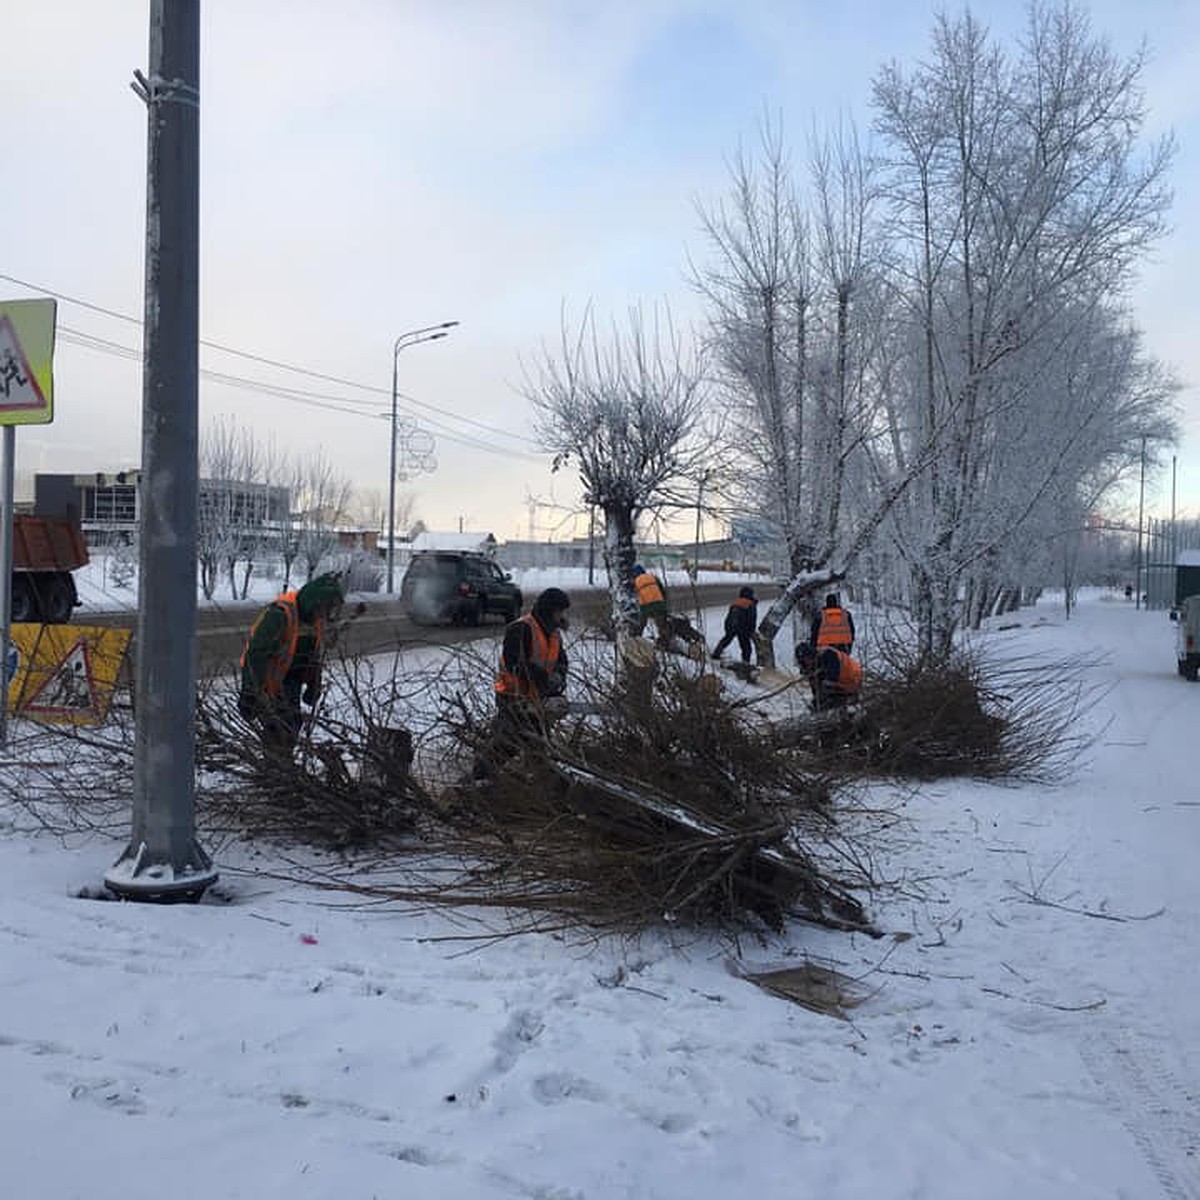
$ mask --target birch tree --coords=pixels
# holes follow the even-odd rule
[[[768,665],[773,662],[773,639],[796,602],[845,574],[861,528],[876,528],[879,520],[863,490],[862,447],[875,426],[874,410],[887,362],[879,357],[888,335],[881,273],[882,251],[873,214],[876,196],[872,167],[853,129],[845,126],[812,146],[808,199],[800,200],[779,130],[764,124],[758,157],[739,154],[732,163],[729,195],[700,214],[709,256],[704,266],[693,266],[693,280],[708,304],[712,355],[722,388],[735,416],[754,435],[740,442],[745,460],[743,502],[777,530],[786,546],[791,579],[759,624],[759,656]]]
[[[1094,396],[1065,407],[1045,384],[1055,361],[1068,354],[1082,359],[1094,352],[1095,313],[1120,301],[1140,257],[1163,233],[1169,199],[1165,179],[1172,153],[1170,138],[1144,148],[1140,141],[1145,112],[1139,86],[1143,57],[1120,60],[1091,31],[1080,10],[1065,4],[1030,7],[1026,38],[1010,60],[971,14],[936,20],[931,58],[909,74],[894,65],[879,73],[874,90],[878,130],[888,153],[886,173],[892,236],[908,269],[896,284],[908,305],[912,373],[907,385],[891,395],[887,425],[894,462],[935,436],[939,447],[889,529],[909,567],[920,649],[933,659],[947,654],[959,617],[959,596],[974,567],[1022,531],[1024,521],[1067,472],[1067,449],[1087,445]],[[1034,419],[1053,410],[1055,421]]]

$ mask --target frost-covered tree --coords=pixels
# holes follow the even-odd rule
[[[878,197],[872,167],[854,131],[846,126],[812,145],[807,193],[798,194],[779,130],[766,125],[757,158],[741,153],[733,159],[729,195],[700,213],[709,256],[692,275],[709,308],[711,359],[734,419],[753,434],[739,442],[743,459],[741,505],[773,525],[786,547],[792,579],[759,624],[760,655],[769,663],[773,638],[796,601],[842,574],[850,562],[850,547],[866,544],[861,532],[876,528],[880,518],[863,448],[876,429],[875,411],[889,368],[883,248],[874,212]]]
[[[351,483],[336,471],[323,448],[319,448],[297,463],[295,474],[296,484],[294,514],[296,556],[305,569],[305,580],[312,580],[322,562],[337,550],[339,543],[337,529],[345,521],[352,494]]]
[[[790,570],[797,571],[812,557],[814,540],[813,485],[808,475],[805,451],[810,431],[808,372],[813,283],[808,228],[795,194],[790,165],[778,130],[764,125],[759,156],[739,152],[733,160],[728,196],[699,212],[709,251],[705,262],[692,268],[694,283],[707,303],[712,370],[734,426],[754,431],[742,446],[745,468],[731,498],[737,506],[767,521],[786,546]]]
[[[224,574],[233,599],[245,599],[256,565],[269,548],[271,523],[279,508],[280,478],[287,466],[272,441],[262,442],[251,430],[232,419],[216,419],[201,436],[199,454],[201,481],[199,499],[198,552],[201,586],[206,597],[212,599],[219,575]]]
[[[632,584],[637,524],[642,515],[674,504],[684,507],[694,503],[695,484],[708,463],[711,446],[702,434],[703,374],[698,356],[685,347],[666,310],[655,309],[649,319],[640,307],[631,311],[624,328],[614,322],[602,338],[589,307],[577,328],[571,328],[564,316],[557,352],[546,349],[525,373],[524,393],[534,408],[537,439],[552,454],[555,471],[571,465],[578,471],[585,505],[594,505],[604,516],[605,562],[617,628],[637,629],[637,604]]]
[[[1172,151],[1170,139],[1143,148],[1142,55],[1121,61],[1091,30],[1080,10],[1067,3],[1031,7],[1025,40],[1007,56],[972,15],[937,19],[930,58],[909,73],[894,65],[879,74],[874,91],[878,131],[887,157],[884,175],[891,217],[890,237],[907,269],[895,279],[907,306],[908,372],[888,397],[886,473],[899,471],[935,439],[938,450],[892,517],[889,532],[907,565],[922,652],[936,659],[947,652],[960,615],[959,598],[978,565],[993,562],[1006,544],[1025,535],[1042,499],[1063,488],[1072,469],[1081,481],[1112,456],[1111,445],[1091,464],[1084,462],[1107,409],[1120,413],[1128,396],[1111,387],[1104,396],[1063,375],[1062,362],[1086,363],[1103,352],[1106,324],[1128,287],[1138,260],[1162,233],[1169,199],[1165,178]],[[1117,422],[1122,437],[1164,435],[1170,422]],[[1153,398],[1161,409],[1170,387]]]

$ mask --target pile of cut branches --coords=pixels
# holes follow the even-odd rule
[[[991,660],[975,647],[963,646],[944,662],[922,661],[894,645],[885,645],[881,669],[869,674],[858,705],[844,711],[834,710],[795,730],[798,742],[833,773],[923,780],[966,776],[987,779],[1052,783],[1060,780],[1094,738],[1082,718],[1095,699],[1094,689],[1084,683],[1085,662],[1073,659],[1048,660],[1030,655]]]
[[[767,722],[749,720],[746,710],[722,698],[712,678],[667,666],[653,682],[593,683],[582,714],[562,720],[548,737],[532,736],[490,771],[486,780],[455,788],[448,816],[455,828],[455,851],[479,864],[489,886],[515,907],[555,911],[591,926],[635,929],[664,919],[733,927],[758,919],[778,928],[787,915],[840,928],[867,928],[866,915],[849,888],[870,882],[835,875],[827,848],[841,837],[831,803],[832,779],[809,768]],[[454,734],[480,758],[489,755],[489,729],[478,715],[464,711]]]
[[[415,799],[410,785],[411,741],[401,732],[374,723],[351,724],[322,715],[312,720],[294,757],[266,754],[255,732],[227,706],[201,702],[198,714],[197,765],[199,770],[198,801],[204,808],[206,824],[259,837],[293,840],[336,850],[377,845],[412,831],[415,823]]]
[[[856,892],[872,885],[870,833],[841,819],[855,781],[880,776],[1054,779],[1088,740],[1078,721],[1084,700],[1080,665],[1006,658],[999,667],[966,655],[937,668],[895,662],[871,676],[856,715],[824,714],[816,721],[777,721],[777,710],[727,698],[714,676],[692,663],[665,661],[614,677],[600,644],[572,659],[572,710],[544,734],[527,736],[512,753],[494,754],[493,645],[428,656],[427,662],[344,659],[330,670],[329,696],[307,726],[294,759],[272,760],[237,712],[229,679],[208,684],[198,698],[196,812],[207,845],[247,837],[357,853],[313,882],[380,900],[507,911],[511,928],[585,927],[635,932],[664,921],[737,929],[798,918],[840,928],[870,927]],[[133,711],[118,703],[102,730],[44,729],[16,721],[13,749],[22,766],[5,774],[0,801],[24,810],[45,829],[112,833],[128,821],[134,758]]]

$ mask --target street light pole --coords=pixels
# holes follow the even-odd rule
[[[409,331],[400,335],[394,343],[393,354],[392,391],[391,395],[388,524],[387,569],[387,591],[389,595],[394,594],[394,564],[395,504],[397,460],[398,400],[398,356],[401,350],[414,345],[448,336],[448,331],[460,323],[455,320]]]
[[[704,490],[708,477],[708,470],[700,474],[696,512],[694,553],[691,575],[694,584],[698,579],[701,531],[701,523],[703,504]]]

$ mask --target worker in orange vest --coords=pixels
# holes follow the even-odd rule
[[[659,644],[664,647],[669,644],[671,636],[668,606],[661,581],[640,564],[635,564],[633,568],[633,585],[639,605],[639,635],[643,632],[648,622],[653,621],[657,630]]]
[[[810,643],[818,650],[829,647],[839,650],[846,654],[852,653],[855,636],[854,619],[849,611],[841,606],[839,596],[834,593],[828,593],[825,598],[824,606],[813,619],[810,631]]]
[[[290,759],[297,743],[302,723],[301,702],[314,708],[320,695],[327,622],[337,614],[345,598],[340,576],[329,572],[315,578],[296,590],[283,593],[260,611],[251,628],[240,659],[241,675],[238,709],[244,719],[257,725],[263,746],[271,754]]]
[[[724,635],[716,645],[712,652],[712,659],[719,661],[724,651],[736,637],[738,642],[742,662],[748,665],[751,660],[754,633],[757,626],[757,602],[753,587],[743,586],[739,591],[738,597],[731,603],[724,621]]]
[[[813,696],[813,708],[817,711],[844,706],[859,697],[864,671],[858,661],[843,651],[828,646],[818,650],[808,643],[801,643],[796,649],[796,658],[801,671],[808,677]]]
[[[510,623],[506,630],[494,687],[497,709],[489,744],[476,758],[474,773],[476,779],[490,779],[496,764],[512,755],[530,737],[544,736],[551,722],[565,711],[567,656],[561,636],[569,626],[568,612],[570,601],[566,593],[557,587],[550,587],[540,594],[529,613]]]

